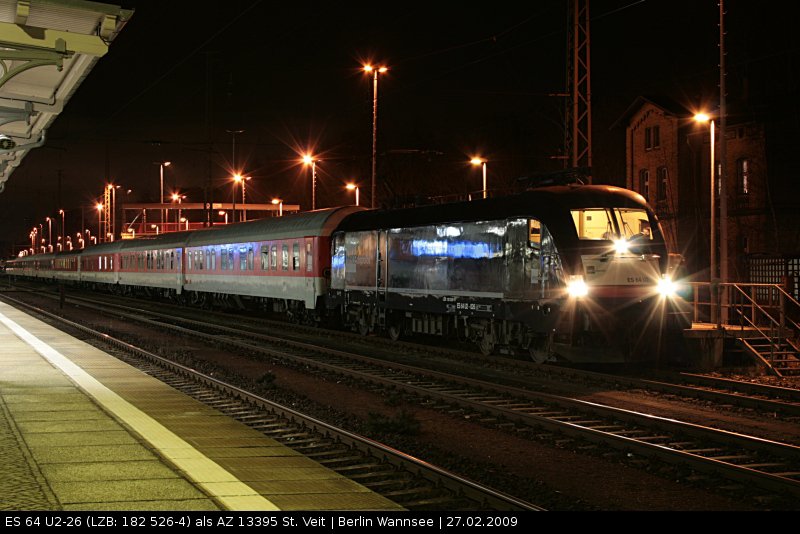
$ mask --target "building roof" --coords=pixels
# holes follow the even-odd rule
[[[649,95],[640,95],[612,125],[611,130],[620,126],[626,127],[632,116],[636,113],[646,104],[651,104],[663,110],[666,114],[678,117],[690,117],[694,115],[689,109],[668,97]]]
[[[47,130],[97,62],[107,51],[109,46],[133,15],[133,11],[111,5],[81,0],[1,0],[0,5],[0,193],[4,188],[7,180],[29,151],[45,144]]]

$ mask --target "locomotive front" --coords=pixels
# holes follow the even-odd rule
[[[483,353],[527,351],[535,360],[559,359],[577,362],[616,362],[659,353],[650,344],[668,331],[677,331],[669,320],[676,304],[670,260],[658,222],[642,197],[634,192],[607,186],[570,185],[541,188],[508,197],[384,212],[376,211],[353,214],[333,235],[331,290],[328,305],[346,326],[363,333],[384,331],[391,337],[425,335],[448,337],[477,344]]]
[[[564,268],[564,298],[559,322],[554,331],[547,349],[566,360],[611,362],[653,360],[663,357],[665,350],[680,345],[683,328],[688,327],[687,305],[680,295],[679,275],[682,261],[681,255],[668,253],[661,227],[652,211],[641,196],[633,192],[612,187],[598,187],[603,194],[579,196],[565,208],[562,217],[569,216],[562,228],[560,251]]]

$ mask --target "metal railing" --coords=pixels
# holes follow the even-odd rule
[[[800,303],[780,284],[739,283],[720,283],[696,282],[691,284],[693,291],[693,322],[698,323],[710,323],[730,331],[739,327],[740,331],[750,330],[755,338],[759,336],[769,343],[769,363],[774,364],[776,352],[781,350],[782,345],[787,344],[797,351],[797,341],[800,330]],[[757,350],[743,335],[740,340],[754,353],[763,357],[766,352]]]

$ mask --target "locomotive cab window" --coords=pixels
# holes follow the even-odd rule
[[[541,244],[541,222],[535,219],[531,219],[528,221],[529,237],[529,245],[534,248],[539,248]]]
[[[635,208],[584,208],[571,211],[572,216],[579,239],[584,240],[610,240],[622,238],[627,240],[638,239],[652,240],[653,238],[648,213],[645,209]]]
[[[653,237],[647,212],[642,209],[616,209],[615,211],[619,218],[622,230],[622,235],[625,239],[630,240],[638,239],[641,240],[652,240]]]
[[[571,210],[572,217],[580,240],[592,240],[613,239],[616,235],[616,231],[611,210],[603,208],[589,208],[587,209],[581,209]]]

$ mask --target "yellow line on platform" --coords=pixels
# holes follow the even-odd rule
[[[116,418],[123,422],[145,440],[165,458],[179,469],[192,481],[229,510],[280,510],[276,505],[264,497],[154,419],[125,400],[49,345],[0,312],[0,321],[18,337],[29,345],[54,366],[62,371],[74,381],[78,387]]]

